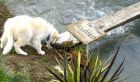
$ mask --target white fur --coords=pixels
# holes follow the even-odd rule
[[[44,55],[45,53],[45,52],[41,50],[41,45],[42,47],[41,42],[42,40],[46,39],[46,38],[50,33],[52,37],[53,32],[57,32],[58,33],[56,29],[49,23],[43,19],[39,17],[35,17],[35,18],[25,15],[19,15],[21,16],[16,16],[12,18],[10,18],[5,22],[4,27],[4,32],[1,38],[1,48],[5,48],[3,50],[3,54],[8,54],[11,50],[14,45],[15,50],[18,54],[27,55],[27,53],[25,52],[20,48],[21,46],[30,45],[32,46],[37,50],[38,54]],[[54,38],[53,38],[50,38],[52,39],[47,42],[48,47],[51,47],[50,44],[51,41],[52,43]]]

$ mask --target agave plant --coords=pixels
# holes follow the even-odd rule
[[[80,65],[81,57],[81,53],[80,48],[78,51],[77,64],[75,65],[72,60],[71,63],[69,59],[69,54],[66,54],[64,58],[59,54],[60,58],[59,59],[55,57],[56,60],[61,69],[59,69],[59,71],[61,70],[62,76],[59,75],[61,74],[58,74],[53,70],[48,67],[46,67],[50,73],[54,75],[59,82],[113,82],[119,80],[119,77],[122,72],[124,68],[124,66],[123,66],[125,58],[123,60],[121,63],[114,72],[115,73],[110,74],[111,69],[114,63],[120,48],[121,47],[119,47],[115,54],[116,55],[114,55],[108,59],[103,63],[98,55],[96,55],[92,53],[90,53],[88,59],[87,57],[86,63],[83,67],[81,66]]]

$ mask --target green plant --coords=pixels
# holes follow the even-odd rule
[[[17,73],[13,74],[9,74],[8,71],[7,73],[5,69],[0,67],[0,82],[30,82],[30,81],[28,77],[22,74],[15,74]]]
[[[70,63],[69,61],[69,55],[65,54],[67,55],[63,58],[59,59],[55,57],[61,69],[61,71],[64,71],[64,73],[62,73],[62,77],[58,74],[48,67],[46,67],[50,73],[54,75],[56,78],[57,79],[61,82],[113,82],[120,79],[119,78],[119,77],[122,72],[124,68],[123,66],[125,58],[123,60],[119,66],[117,68],[111,76],[109,73],[114,63],[120,48],[118,48],[118,49],[114,56],[113,56],[107,60],[103,63],[99,57],[100,56],[94,55],[96,54],[91,53],[87,59],[86,63],[83,68],[82,66],[81,68],[80,64],[81,58],[81,52],[79,47],[78,54],[77,62],[76,66],[72,61]]]
[[[47,63],[48,61],[48,57],[44,57],[42,60],[42,61]]]
[[[1,67],[0,69],[0,82],[10,82],[11,81],[11,77],[7,74],[6,73]]]
[[[28,82],[26,77],[22,75],[17,75],[19,74],[15,75],[11,78],[11,82]]]

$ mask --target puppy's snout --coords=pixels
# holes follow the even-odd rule
[[[55,39],[51,42],[54,44],[56,43],[59,38],[59,37]]]

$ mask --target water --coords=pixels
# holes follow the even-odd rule
[[[39,16],[44,18],[54,25],[60,32],[62,32],[67,31],[64,29],[65,25],[66,25],[75,21],[81,18],[85,18],[89,20],[94,20],[98,18],[107,14],[113,13],[116,11],[121,9],[134,3],[139,2],[139,0],[7,0],[6,3],[6,4],[14,15],[29,14],[27,15],[35,16]],[[128,82],[139,82],[140,80],[139,75],[140,77],[140,64],[139,66],[140,60],[140,54],[139,56],[140,50],[140,20],[136,20],[118,28],[108,33],[108,36],[96,42],[94,43],[96,44],[90,43],[93,45],[89,46],[94,48],[100,46],[100,50],[102,51],[104,58],[106,58],[115,52],[116,49],[119,44],[121,44],[121,48],[118,56],[116,64],[120,63],[122,59],[126,56],[125,67],[123,74],[124,77],[128,77],[129,78],[125,81]]]

